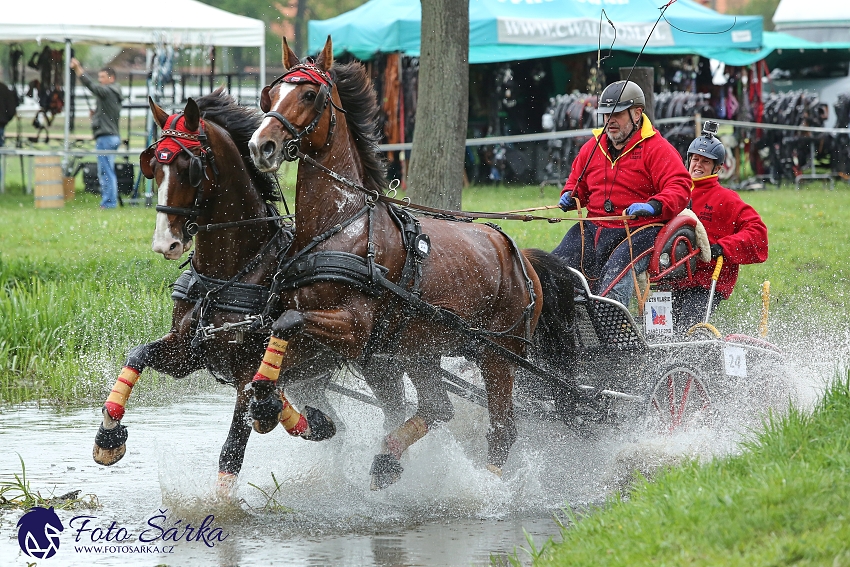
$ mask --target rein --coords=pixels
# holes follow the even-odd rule
[[[416,210],[439,217],[451,217],[471,220],[486,219],[530,221],[543,220],[553,223],[564,221],[574,221],[579,222],[596,221],[631,220],[637,218],[633,215],[624,215],[597,217],[548,217],[524,214],[517,214],[524,211],[494,212],[472,212],[434,208],[410,202],[409,200],[401,200],[390,197],[356,183],[326,167],[310,156],[298,150],[296,154],[296,158],[306,162],[327,174],[327,175],[351,188],[364,192],[373,201],[379,201],[399,206],[403,208]],[[525,210],[539,210],[552,208],[558,205],[534,208]]]

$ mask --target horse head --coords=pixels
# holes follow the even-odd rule
[[[155,119],[162,131],[160,139],[142,152],[140,156],[140,169],[146,178],[156,180],[158,188],[157,218],[152,247],[153,251],[160,253],[167,259],[176,260],[192,247],[196,218],[204,212],[204,192],[214,182],[214,175],[209,175],[212,157],[206,139],[206,134],[197,103],[190,97],[183,112],[170,115],[149,98],[149,104]]]
[[[283,64],[286,72],[261,91],[260,108],[266,115],[260,127],[254,134],[249,143],[252,160],[262,172],[276,171],[284,160],[295,161],[299,152],[315,152],[330,143],[336,123],[335,108],[342,108],[330,70],[334,62],[331,38],[328,37],[325,47],[315,60],[301,61],[283,40]]]

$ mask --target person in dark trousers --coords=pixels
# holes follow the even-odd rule
[[[673,281],[673,319],[676,332],[684,333],[695,324],[704,320],[711,291],[712,277],[719,255],[724,259],[712,299],[712,312],[721,300],[729,298],[736,283],[740,264],[762,263],[768,259],[768,231],[758,212],[742,200],[737,193],[720,185],[718,175],[725,158],[725,147],[716,137],[716,123],[707,122],[704,135],[692,140],[687,153],[688,168],[694,184],[691,207],[706,229],[711,249],[711,263],[699,262],[692,279]]]
[[[72,58],[70,65],[86,88],[90,89],[96,100],[96,108],[91,114],[91,123],[96,150],[117,150],[120,144],[119,129],[120,113],[123,99],[120,86],[116,81],[115,71],[107,66],[98,72],[98,84],[94,83],[86,74],[81,64],[76,58]],[[117,178],[114,167],[115,159],[115,154],[100,154],[98,158],[98,176],[101,188],[101,201],[100,208],[105,209],[111,209],[116,207],[118,203]]]
[[[13,87],[11,88],[4,83],[0,81],[0,147],[5,146],[5,127],[16,115],[16,111],[19,101],[17,94]]]
[[[593,131],[594,137],[581,148],[562,191],[559,205],[565,211],[575,209],[578,201],[591,218],[634,214],[634,219],[628,221],[629,236],[622,220],[599,220],[574,224],[553,252],[586,276],[593,292],[628,305],[634,289],[633,279],[627,276],[616,280],[633,259],[653,246],[655,238],[663,223],[673,218],[685,208],[689,200],[692,183],[677,151],[653,126],[643,111],[646,104],[643,90],[632,81],[618,81],[606,87],[599,99],[597,113],[604,115],[605,127]]]

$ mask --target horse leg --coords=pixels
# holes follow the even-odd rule
[[[306,408],[308,406],[320,410],[336,427],[338,432],[344,429],[342,420],[327,398],[326,391],[335,371],[339,368],[338,359],[323,349],[311,359],[288,369],[281,380],[284,384],[283,388],[292,402]]]
[[[513,408],[513,385],[515,368],[500,357],[483,355],[479,363],[484,378],[488,402],[488,411],[490,418],[490,426],[487,434],[488,448],[488,460],[487,469],[501,477],[501,470],[507,459],[511,447],[515,441],[517,434]]]
[[[250,377],[238,381],[236,398],[232,421],[227,437],[222,447],[219,460],[219,470],[217,484],[217,494],[223,498],[233,497],[237,476],[242,468],[246,448],[252,427],[248,417],[248,409],[250,398],[250,393],[246,386]]]
[[[394,357],[375,356],[367,366],[360,370],[364,380],[371,390],[380,404],[384,414],[384,429],[387,433],[401,426],[406,417],[405,396],[403,380],[404,369],[401,363]]]
[[[253,419],[253,429],[259,433],[268,433],[280,423],[290,435],[301,437],[308,440],[320,441],[332,437],[336,431],[333,421],[319,410],[306,405],[303,414],[297,411],[286,397],[282,389],[278,389],[278,380],[282,369],[297,366],[297,361],[289,350],[289,342],[279,336],[285,332],[274,328],[259,368],[252,381],[253,398],[250,404],[250,414]],[[286,366],[283,362],[287,355]],[[303,351],[303,348],[295,351]]]
[[[126,403],[143,370],[148,366],[176,377],[182,377],[197,369],[199,366],[194,365],[190,355],[165,357],[166,351],[171,354],[190,352],[188,348],[179,348],[175,343],[182,335],[167,335],[166,338],[135,347],[129,351],[126,361],[103,407],[103,419],[96,435],[93,456],[94,460],[101,465],[109,466],[119,461],[126,452],[127,429],[120,422],[124,415]],[[159,366],[160,361],[168,364]]]
[[[427,434],[437,423],[450,421],[454,414],[454,409],[441,379],[434,369],[439,368],[439,359],[428,358],[430,365],[421,364],[405,365],[411,380],[416,388],[419,402],[416,414],[385,437],[380,454],[375,456],[370,472],[371,476],[371,489],[376,490],[385,488],[399,479],[403,469],[399,461],[402,455],[407,448]]]

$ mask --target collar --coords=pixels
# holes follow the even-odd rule
[[[608,160],[611,162],[612,166],[621,158],[628,153],[644,140],[654,136],[656,132],[650,120],[646,114],[642,114],[643,121],[637,137],[634,132],[626,145],[616,159],[612,160],[607,151],[607,136],[606,139],[606,144],[599,143],[599,148]],[[592,131],[595,138],[598,140],[603,133],[604,128],[597,128]]]
[[[697,178],[693,178],[692,180],[694,184],[696,183],[714,178],[718,178],[718,174],[711,174],[709,175]]]

